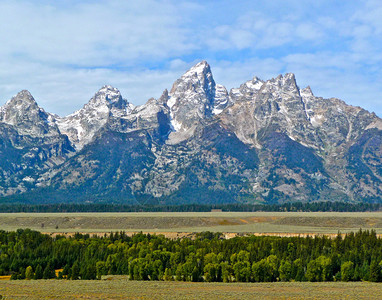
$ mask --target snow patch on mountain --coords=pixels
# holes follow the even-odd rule
[[[232,88],[230,91],[229,95],[231,102],[241,101],[250,99],[254,99],[263,85],[264,81],[255,76],[253,79],[248,81],[243,84],[238,88]]]
[[[311,124],[315,127],[317,127],[321,126],[325,119],[326,118],[322,115],[318,114],[317,115],[313,115],[310,119]]]
[[[57,123],[59,128],[62,133],[66,134],[77,149],[81,149],[92,140],[94,136],[102,127],[106,125],[110,117],[122,118],[131,113],[134,108],[134,106],[122,98],[119,90],[111,86],[106,85],[97,92],[83,108],[63,118],[57,118]]]
[[[220,114],[228,105],[229,103],[229,97],[228,93],[226,89],[223,85],[217,84],[216,83],[214,97],[214,102],[213,100],[214,105],[212,113],[216,115]]]

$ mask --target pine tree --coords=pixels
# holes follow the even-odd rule
[[[56,277],[54,268],[53,267],[50,262],[49,264],[48,262],[48,264],[44,270],[43,273],[43,279],[51,279]]]
[[[73,265],[71,269],[71,278],[72,280],[76,280],[79,279],[80,271],[79,265],[77,261],[73,264]]]
[[[376,282],[382,281],[381,280],[381,266],[379,265],[378,264],[376,260],[373,260],[370,265],[369,274],[369,281]]]
[[[29,280],[34,278],[34,274],[33,269],[31,266],[28,266],[26,269],[25,275],[26,279],[28,279]]]
[[[97,279],[101,279],[102,275],[106,275],[107,273],[107,271],[106,266],[104,261],[99,261],[96,263],[96,267]]]
[[[43,270],[40,264],[38,264],[36,268],[36,270],[34,275],[34,279],[42,279],[43,277]]]

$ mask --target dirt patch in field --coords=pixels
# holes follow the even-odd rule
[[[245,219],[250,223],[272,223],[276,221],[277,220],[281,219],[283,217],[269,216],[264,216],[260,217],[249,217]]]
[[[241,220],[231,219],[225,219],[221,220],[216,220],[217,225],[225,225],[223,226],[230,225],[228,226],[232,225],[234,226],[236,225],[240,225],[242,223]],[[214,220],[211,220],[211,224],[215,223],[214,222]]]
[[[382,218],[374,218],[352,217],[284,217],[278,219],[273,222],[273,224],[284,225],[300,226],[321,227],[348,228],[382,228]]]

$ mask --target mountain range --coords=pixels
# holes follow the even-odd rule
[[[145,105],[135,106],[124,99],[118,89],[105,85],[79,110],[70,115],[63,117],[51,114],[40,108],[31,94],[24,89],[0,108],[0,196],[2,202],[13,201],[32,203],[73,202],[95,202],[104,201],[136,204],[235,203],[269,203],[323,201],[382,202],[382,120],[374,114],[335,98],[325,99],[315,96],[309,87],[299,88],[294,75],[290,73],[264,81],[256,77],[229,91],[215,82],[208,62],[202,61],[190,69],[157,99],[150,98]]]

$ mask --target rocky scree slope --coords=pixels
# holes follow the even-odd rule
[[[5,199],[34,202],[89,201],[118,201],[126,203],[163,203],[168,204],[201,203],[260,202],[270,203],[292,201],[334,200],[382,202],[382,120],[375,115],[361,108],[351,106],[338,99],[325,99],[314,96],[310,88],[299,89],[293,73],[264,81],[256,77],[229,92],[221,85],[215,83],[209,65],[203,60],[190,69],[157,99],[149,99],[146,104],[135,107],[122,97],[118,90],[110,86],[103,86],[81,110],[63,118],[47,113],[38,106],[28,91],[22,91],[0,108],[0,195]]]

